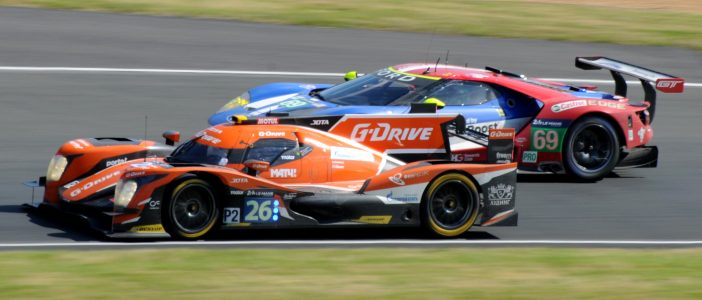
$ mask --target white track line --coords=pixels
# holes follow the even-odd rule
[[[173,74],[189,74],[222,75],[257,75],[280,76],[321,77],[340,77],[344,75],[343,73],[307,72],[268,71],[229,70],[182,69],[159,69],[137,68],[91,68],[69,67],[38,67],[16,66],[0,66],[0,71],[15,72],[67,72],[90,73],[150,73]],[[581,82],[605,84],[614,84],[613,80],[586,79],[570,78],[542,78],[546,80],[565,82]],[[685,87],[702,87],[702,83],[689,83],[685,82]],[[632,84],[640,83],[638,81],[627,81],[627,83]]]
[[[130,247],[141,247],[146,246],[150,247],[167,246],[355,246],[385,246],[408,245],[438,246],[453,245],[528,245],[538,246],[542,245],[553,246],[561,245],[596,246],[702,246],[702,241],[685,241],[663,240],[659,241],[633,240],[626,241],[590,240],[430,240],[337,240],[323,241],[319,240],[307,241],[291,241],[201,241],[187,242],[177,241],[155,242],[88,242],[66,243],[0,243],[0,249],[7,248],[41,248],[64,247],[74,248],[89,247],[113,247],[117,246]]]

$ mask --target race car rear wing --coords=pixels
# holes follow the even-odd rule
[[[576,57],[575,62],[575,66],[584,70],[594,70],[605,69],[609,70],[615,82],[615,94],[621,96],[626,97],[627,91],[627,84],[622,74],[635,77],[640,80],[645,93],[645,101],[650,104],[649,111],[651,120],[653,120],[656,104],[656,89],[665,93],[682,93],[684,89],[684,79],[671,75],[648,69],[605,57]]]

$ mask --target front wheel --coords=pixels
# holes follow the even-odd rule
[[[580,179],[587,180],[598,180],[611,172],[617,164],[620,155],[619,142],[615,129],[608,121],[600,117],[592,116],[578,120],[570,127],[565,139],[565,145],[563,154],[564,158],[564,165],[568,173]]]
[[[209,233],[218,219],[219,212],[213,187],[206,181],[196,178],[190,178],[182,181],[173,189],[171,196],[163,212],[164,226],[166,230],[172,237],[182,239],[194,239],[199,238]]]
[[[467,231],[476,221],[479,209],[479,198],[477,190],[474,183],[466,176],[458,173],[449,173],[436,178],[430,185],[425,193],[423,201],[423,217],[424,223],[428,230],[437,235],[445,237],[455,237],[460,235]]]

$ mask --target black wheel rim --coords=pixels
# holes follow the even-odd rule
[[[585,171],[592,172],[600,171],[608,165],[614,154],[613,144],[614,144],[613,138],[604,127],[597,125],[592,125],[582,129],[576,133],[572,146],[572,156],[578,168]]]
[[[466,185],[462,182],[457,180],[451,180],[443,183],[436,189],[429,203],[429,209],[433,220],[441,227],[447,229],[454,229],[463,225],[471,215],[474,209],[471,204],[473,201],[473,195]]]
[[[198,185],[191,185],[181,190],[176,196],[173,201],[171,213],[176,226],[182,231],[189,233],[195,233],[204,230],[210,223],[215,213],[214,197],[208,188]]]

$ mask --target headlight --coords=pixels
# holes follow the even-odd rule
[[[49,165],[47,170],[46,181],[58,181],[61,177],[67,165],[67,160],[64,156],[56,155],[50,160]]]
[[[247,91],[236,98],[232,100],[223,106],[217,111],[218,113],[232,109],[236,107],[243,106],[248,104],[250,99],[250,95]]]
[[[115,206],[126,207],[132,199],[137,189],[137,183],[132,180],[123,181],[125,180],[120,180],[117,184],[115,189],[115,193],[114,202]]]

